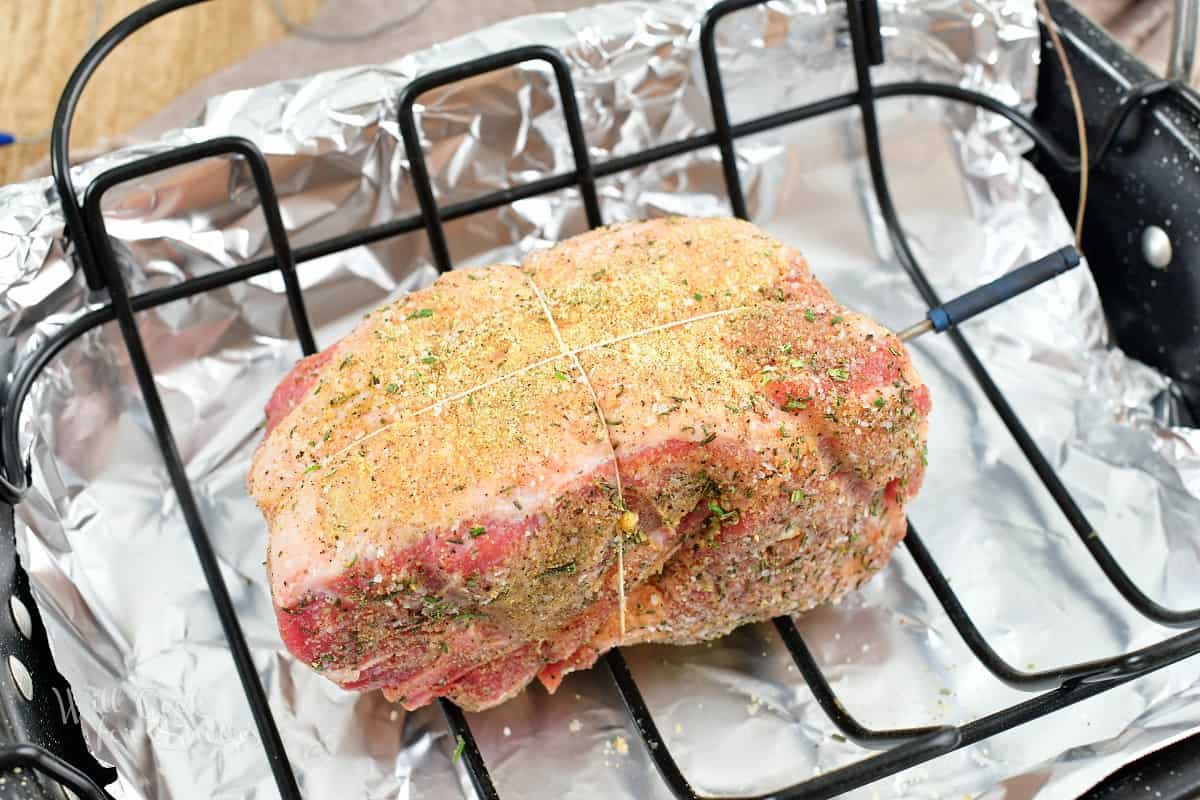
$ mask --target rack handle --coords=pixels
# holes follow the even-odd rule
[[[1166,74],[1167,79],[1190,83],[1195,59],[1197,40],[1197,27],[1200,20],[1200,0],[1175,0],[1172,27],[1171,46]]]

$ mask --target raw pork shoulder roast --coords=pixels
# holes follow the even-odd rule
[[[450,272],[429,287],[376,310],[339,343],[300,362],[278,387],[267,408],[267,436],[256,453],[247,484],[270,526],[268,569],[282,638],[292,652],[346,689],[380,689],[412,710],[442,695],[473,711],[501,703],[537,677],[553,692],[568,671],[589,667],[608,648],[642,642],[691,643],[718,637],[743,624],[812,608],[854,589],[884,565],[906,529],[902,508],[922,484],[929,396],[900,342],[884,327],[839,305],[796,252],[748,223],[729,219],[672,218],[607,226],[532,255],[524,263]]]

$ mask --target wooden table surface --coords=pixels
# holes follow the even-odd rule
[[[72,154],[82,154],[144,121],[205,76],[240,60],[253,51],[288,34],[265,0],[215,0],[170,14],[133,35],[100,66],[83,95],[72,130]],[[143,0],[0,0],[0,130],[17,134],[18,138],[47,135],[61,90],[85,50],[98,6],[102,9],[100,32],[143,5]],[[0,147],[0,184],[20,180],[29,169],[46,161],[48,141]],[[307,20],[324,0],[283,0],[283,5],[294,20]]]

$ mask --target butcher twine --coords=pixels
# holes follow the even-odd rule
[[[560,333],[547,299],[530,275],[526,272],[525,277],[538,298],[562,354],[570,359],[580,374],[592,398],[594,408],[600,419],[600,424],[613,464],[616,490],[620,509],[624,514],[628,507],[625,501],[618,461],[606,416],[600,406],[598,395],[577,354],[570,351]],[[624,562],[623,557],[624,543],[619,522],[616,533],[618,573],[619,628],[622,638],[626,635],[626,607]]]
[[[686,324],[698,320],[728,314],[748,307],[740,307],[714,312],[638,331],[615,339],[607,343],[594,344],[584,348],[570,349],[562,337],[546,297],[529,273],[523,274],[539,300],[553,334],[560,348],[561,356],[569,358],[582,377],[592,399],[612,461],[619,508],[624,512],[628,510],[624,495],[618,459],[606,416],[601,408],[598,395],[587,373],[578,357],[578,353],[659,330]],[[624,545],[621,528],[619,523],[616,534],[618,571],[619,627],[622,638],[626,635],[626,606],[624,561],[623,557]]]
[[[691,323],[728,315],[750,309],[750,306],[741,306],[709,312],[680,320],[661,324],[576,348],[568,347],[560,332],[547,299],[540,288],[528,273],[524,273],[525,277],[538,299],[560,350],[559,354],[545,358],[434,402],[413,412],[410,417],[438,410],[447,403],[462,399],[491,386],[533,370],[564,357],[569,358],[581,376],[592,400],[593,406],[599,418],[614,469],[615,485],[620,508],[624,511],[628,508],[625,501],[618,460],[606,417],[600,405],[598,394],[578,357],[580,353],[607,347],[642,336],[683,326]],[[626,608],[624,562],[623,556],[624,544],[618,527],[617,540],[619,625],[622,638],[626,633]],[[402,420],[397,419],[372,431],[324,459],[324,465],[365,441],[381,433]]]

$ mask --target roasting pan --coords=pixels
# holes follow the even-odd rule
[[[91,48],[70,79],[55,119],[51,158],[76,266],[109,302],[66,326],[35,353],[12,365],[0,416],[0,579],[7,611],[0,613],[0,797],[27,798],[103,797],[116,774],[89,754],[66,680],[57,671],[14,539],[14,511],[31,477],[18,436],[19,412],[34,379],[66,343],[99,324],[117,321],[235,662],[263,749],[282,797],[301,796],[181,463],[133,315],[139,311],[273,271],[281,272],[299,340],[306,354],[315,351],[296,266],[325,254],[394,236],[427,235],[439,270],[452,267],[441,222],[571,186],[580,188],[591,225],[600,224],[594,179],[702,147],[719,147],[731,208],[744,218],[747,210],[732,149],[735,139],[846,107],[859,106],[876,195],[899,259],[930,307],[939,300],[909,249],[889,196],[874,111],[875,96],[932,95],[977,104],[1009,118],[1035,140],[1028,157],[1048,179],[1068,216],[1078,204],[1074,120],[1060,65],[1053,57],[1042,58],[1036,113],[1031,120],[987,97],[952,86],[928,83],[872,85],[870,67],[884,60],[876,0],[848,0],[846,18],[858,79],[856,92],[798,108],[772,110],[764,117],[734,125],[729,122],[713,37],[722,16],[764,0],[727,0],[711,8],[702,27],[701,44],[714,124],[712,132],[601,163],[589,163],[566,61],[551,48],[525,47],[420,76],[399,99],[400,124],[422,213],[293,249],[285,232],[265,159],[250,141],[228,137],[161,152],[100,174],[77,196],[69,185],[67,143],[72,116],[85,83],[102,60],[128,36],[154,19],[198,0],[157,0],[121,22]],[[1050,1],[1082,94],[1094,151],[1091,200],[1083,240],[1115,341],[1126,352],[1170,376],[1180,396],[1180,425],[1195,424],[1200,408],[1200,173],[1165,165],[1200,162],[1200,97],[1177,81],[1161,80],[1065,2]],[[776,619],[776,627],[821,708],[846,737],[877,752],[854,764],[777,790],[768,797],[831,797],[1038,718],[1200,652],[1200,610],[1166,609],[1142,593],[1104,546],[969,346],[952,331],[955,347],[1108,580],[1141,615],[1178,630],[1142,650],[1045,672],[1025,672],[1003,662],[959,602],[935,560],[911,528],[904,543],[968,647],[999,680],[1028,693],[1023,701],[966,724],[897,730],[869,730],[847,713],[790,618]],[[163,288],[132,295],[120,276],[99,209],[103,193],[120,182],[215,155],[234,155],[247,161],[258,190],[275,255]],[[413,101],[426,90],[533,59],[550,63],[558,82],[575,160],[574,171],[440,208],[426,173],[412,115]],[[1200,794],[1200,736],[1184,740],[1124,768],[1090,793],[1096,797],[1188,797]],[[664,783],[679,798],[700,797],[677,766],[619,650],[602,659]],[[476,792],[483,798],[499,797],[464,714],[444,700],[441,707]],[[1169,238],[1153,221],[1172,218],[1185,221]],[[1180,2],[1194,18],[1194,2]]]

